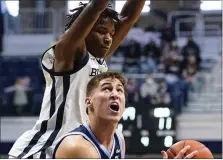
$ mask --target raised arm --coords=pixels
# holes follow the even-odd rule
[[[68,31],[66,31],[57,44],[55,48],[55,61],[54,68],[56,72],[63,71],[67,71],[73,69],[74,65],[74,63],[79,57],[79,59],[83,58],[85,53],[86,49],[84,41],[86,37],[89,33],[96,22],[100,16],[100,15],[106,8],[108,4],[109,0],[91,0],[84,9],[71,26]]]
[[[127,35],[129,31],[132,27],[137,21],[139,17],[144,6],[146,0],[127,0],[127,1],[123,7],[123,8],[120,14],[120,23],[113,37],[113,40],[112,45],[105,58],[106,58],[112,54],[119,46]]]

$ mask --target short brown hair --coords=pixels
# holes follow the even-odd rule
[[[122,74],[118,72],[105,72],[103,73],[102,73],[98,75],[97,75],[90,80],[87,85],[86,94],[86,96],[90,96],[90,95],[94,89],[98,87],[100,81],[102,81],[104,79],[108,78],[112,78],[112,79],[116,78],[120,81],[124,88],[124,93],[126,98],[127,90],[127,89],[126,85],[127,81],[123,74]]]
[[[102,81],[104,79],[109,78],[113,78],[111,79],[117,78],[119,81],[120,79],[120,81],[124,87],[124,93],[127,100],[127,89],[126,85],[127,81],[123,74],[122,74],[118,72],[105,72],[103,73],[102,73],[98,75],[97,75],[90,80],[87,85],[86,94],[86,96],[90,96],[90,95],[94,89],[98,87],[100,81]],[[86,113],[88,114],[88,106],[86,109]]]

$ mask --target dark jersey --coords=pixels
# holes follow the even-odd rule
[[[85,139],[91,143],[97,151],[99,156],[99,158],[104,159],[119,159],[124,158],[123,153],[123,146],[121,138],[119,134],[120,133],[115,132],[113,139],[113,142],[112,151],[110,152],[98,141],[88,125],[89,124],[85,124],[81,125],[77,128],[73,130],[63,137],[56,146],[54,151],[53,158],[55,158],[55,155],[56,151],[61,143],[65,137],[73,135],[80,135]]]

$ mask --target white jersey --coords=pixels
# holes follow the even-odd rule
[[[44,95],[39,119],[31,130],[25,132],[15,143],[9,153],[10,156],[21,158],[51,158],[55,145],[59,139],[73,129],[77,127],[88,120],[86,112],[86,106],[85,102],[86,92],[86,88],[87,84],[92,77],[102,72],[107,71],[107,66],[105,62],[101,59],[97,59],[89,53],[81,60],[77,63],[72,71],[66,72],[57,73],[53,71],[54,55],[54,48],[52,47],[45,52],[42,57],[42,67],[46,82],[46,87]]]

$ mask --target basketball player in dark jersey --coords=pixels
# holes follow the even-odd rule
[[[96,159],[100,158],[105,159],[111,158],[112,159],[121,159],[125,158],[125,142],[122,134],[116,129],[119,122],[121,118],[125,108],[126,92],[126,81],[124,77],[119,73],[115,72],[106,72],[100,74],[96,76],[90,80],[87,86],[86,93],[86,99],[87,111],[89,118],[89,123],[85,123],[81,125],[65,135],[59,142],[56,146],[54,151],[53,158],[57,158],[62,159],[66,158],[79,159],[92,158]],[[189,150],[190,146],[185,146],[174,159],[193,158],[199,151],[194,151],[186,156],[185,153]],[[168,157],[165,151],[162,151],[163,158],[167,159]]]
[[[92,158],[97,159],[99,158],[106,159],[110,158],[115,159],[119,159],[124,158],[125,152],[125,144],[124,139],[121,133],[116,130],[118,123],[121,118],[125,108],[126,82],[125,78],[119,73],[115,72],[106,72],[98,75],[91,79],[88,84],[86,92],[87,96],[86,99],[87,111],[89,119],[89,123],[82,124],[77,128],[70,132],[62,138],[56,146],[54,153],[53,158],[76,158],[80,159],[85,158]]]

